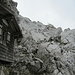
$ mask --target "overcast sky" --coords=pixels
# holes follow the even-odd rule
[[[19,11],[22,16],[27,17],[33,21],[39,21],[43,23],[44,24],[49,24],[49,23],[54,25],[56,27],[62,27],[63,29],[68,28],[75,29],[75,0],[15,0],[13,1],[18,2],[18,7],[17,7]]]

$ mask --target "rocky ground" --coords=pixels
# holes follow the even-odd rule
[[[45,25],[38,21],[39,22],[32,21],[29,19],[25,17],[23,17],[19,15],[17,16],[17,20],[22,31],[23,35],[23,37],[21,41],[18,45],[19,46],[15,46],[14,51],[14,62],[9,65],[10,64],[5,65],[1,63],[0,66],[0,75],[75,75],[75,29],[70,30],[69,28],[64,30],[63,31],[61,27],[57,28],[50,24],[49,25]]]
[[[16,71],[16,74],[21,75],[74,75],[75,73],[75,29],[70,30],[69,28],[64,30],[63,32],[61,27],[57,28],[56,28],[52,25],[51,24],[47,25],[43,25],[42,23],[38,22],[33,22],[27,18],[23,18],[22,16],[17,17],[19,18],[19,24],[22,29],[23,34],[24,38],[23,38],[18,46],[19,47],[15,47],[14,52],[15,53],[14,56],[14,63],[12,65],[14,71]]]

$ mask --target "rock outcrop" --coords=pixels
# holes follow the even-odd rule
[[[12,12],[16,17],[19,13],[19,11],[17,9],[17,2],[15,2],[12,0],[0,0],[0,3],[4,5],[2,6],[4,6],[10,10],[11,12],[12,10]]]
[[[17,17],[19,18],[19,24],[22,30],[24,38],[22,40],[20,44],[21,51],[19,52],[14,53],[17,55],[22,55],[20,56],[14,56],[18,58],[14,58],[18,60],[15,61],[18,62],[20,61],[21,66],[19,67],[21,68],[25,66],[27,68],[24,70],[28,71],[28,74],[41,75],[74,75],[75,73],[74,66],[75,66],[74,62],[75,64],[75,37],[74,39],[75,33],[75,29],[69,30],[71,29],[66,29],[63,31],[62,32],[62,28],[58,27],[60,28],[55,28],[54,26],[50,24],[51,25],[43,25],[42,23],[38,22],[33,22],[27,18],[25,18],[21,16]],[[28,56],[24,53],[25,51],[28,52],[29,56]],[[17,48],[18,49],[14,51],[16,51],[19,49]],[[23,49],[24,51],[22,54]],[[23,62],[24,64],[22,67]],[[21,72],[23,73],[22,70]],[[22,75],[21,73],[20,75]]]

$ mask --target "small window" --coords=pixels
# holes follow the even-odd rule
[[[2,44],[6,46],[6,38],[7,32],[5,31],[3,31],[2,40]]]
[[[10,41],[10,32],[8,32],[7,37],[7,41]]]
[[[4,19],[2,19],[3,23],[8,26],[8,24],[6,20]]]

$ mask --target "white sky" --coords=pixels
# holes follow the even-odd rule
[[[19,11],[22,16],[27,17],[33,21],[39,21],[43,23],[44,24],[49,24],[49,23],[54,25],[56,27],[62,27],[63,29],[68,28],[75,29],[75,0],[15,0],[13,1],[18,2],[18,7],[17,7]]]

